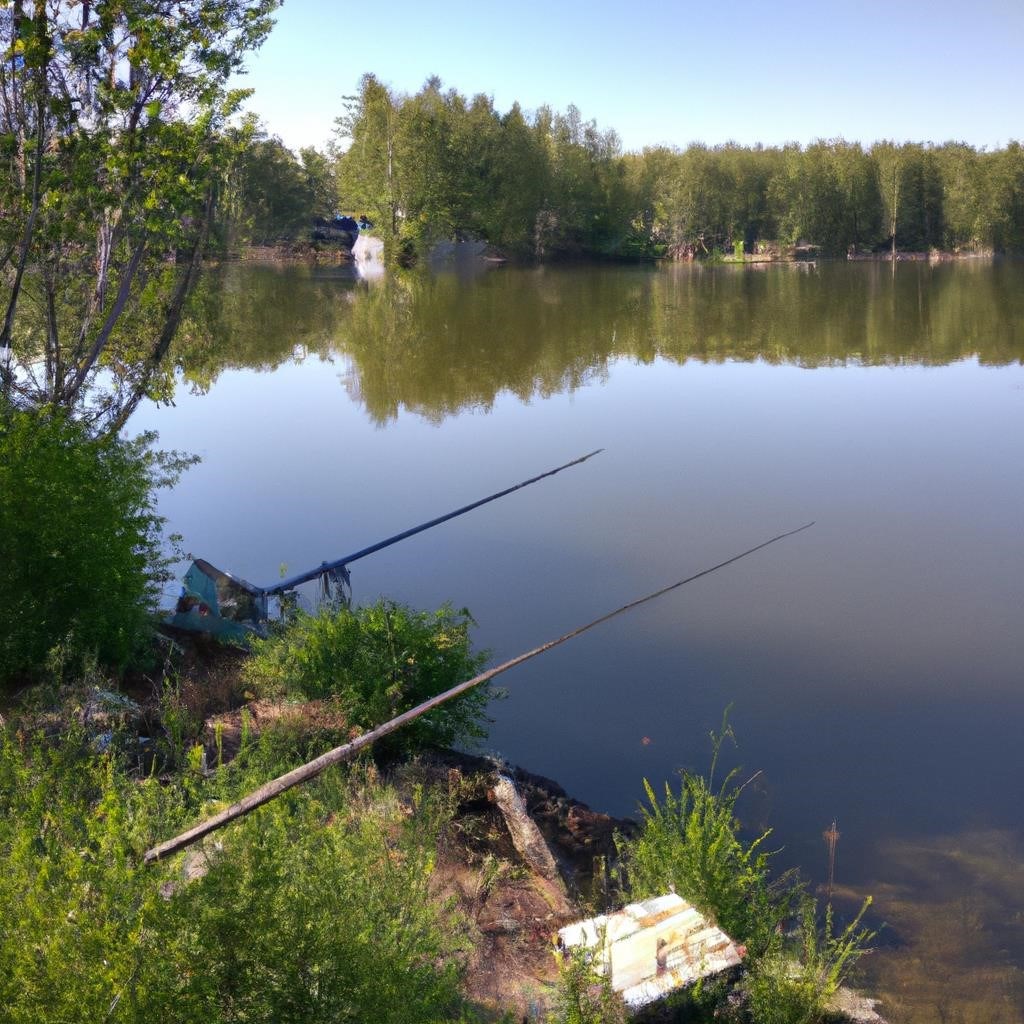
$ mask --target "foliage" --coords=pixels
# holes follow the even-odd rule
[[[104,664],[121,668],[137,655],[150,634],[149,619],[156,606],[160,584],[168,578],[168,561],[161,549],[162,518],[156,512],[155,488],[173,481],[182,462],[152,452],[150,434],[128,442],[118,439],[97,440],[58,409],[32,413],[9,410],[0,414],[0,605],[4,610],[4,628],[0,637],[0,684],[39,673],[52,651],[77,669],[83,657],[94,652]]]
[[[309,233],[313,198],[300,164],[278,138],[256,137],[243,141],[232,164],[229,185],[222,200],[221,222],[227,228],[234,242],[266,243],[293,237],[300,232]]]
[[[154,779],[131,782],[109,756],[95,757],[82,736],[70,735],[53,745],[8,731],[0,733],[0,906],[0,1003],[10,1024],[44,1020],[134,1022],[169,1020],[190,1024],[392,1021],[414,1023],[459,1019],[457,952],[462,944],[461,931],[429,895],[436,831],[444,821],[442,809],[423,799],[409,806],[370,772],[334,773],[280,799],[201,847],[154,868],[139,867],[140,852],[206,808],[211,798],[229,798],[252,785],[253,777],[231,766],[206,779],[195,769],[165,785]]]
[[[472,620],[466,608],[456,612],[448,604],[432,613],[417,611],[384,599],[372,605],[357,608],[327,607],[316,614],[299,613],[268,639],[257,643],[245,671],[250,682],[264,692],[310,699],[336,696],[350,725],[366,731],[478,673],[487,655],[472,652],[469,631]],[[405,749],[427,745],[446,746],[484,736],[483,720],[490,692],[485,683],[399,730],[391,742]]]
[[[547,1024],[624,1024],[627,1019],[625,1006],[621,998],[613,989],[610,976],[596,971],[585,948],[579,947],[566,951],[556,953],[559,975],[554,1010],[548,1015]]]
[[[0,276],[7,292],[0,310],[0,397],[36,405],[50,403],[86,413],[107,432],[117,432],[145,394],[166,396],[172,384],[162,365],[196,277],[212,213],[217,176],[232,148],[221,130],[246,93],[226,89],[246,54],[266,37],[278,0],[179,0],[173,4],[155,4],[150,0],[3,0],[0,4],[0,106],[5,111],[0,146]]]
[[[816,901],[806,897],[801,904],[798,957],[778,949],[755,961],[746,979],[746,993],[753,1019],[760,1024],[819,1024],[825,1017],[828,1003],[854,964],[867,952],[875,933],[861,928],[860,923],[872,900],[867,899],[852,922],[838,935],[833,934],[832,904],[827,907],[823,929],[818,930]]]
[[[337,192],[333,164],[327,156],[310,147],[301,150],[298,158],[276,137],[270,137],[254,115],[248,115],[240,126],[233,127],[224,134],[225,144],[230,140],[229,157],[218,192],[214,228],[218,243],[229,250],[231,246],[250,243],[263,244],[309,237],[315,218],[333,218],[337,204]]]
[[[371,74],[362,78],[358,95],[347,97],[345,113],[337,119],[337,177],[341,207],[367,211],[392,254],[407,248],[422,252],[438,239],[480,237],[519,255],[561,255],[615,251],[629,232],[632,206],[616,133],[602,132],[571,106],[563,116],[542,107],[529,122],[517,104],[502,116],[486,95],[468,99],[432,76],[414,96],[397,95]]]
[[[644,808],[640,833],[634,840],[619,838],[618,842],[632,897],[642,899],[672,888],[716,921],[729,935],[748,946],[747,970],[743,986],[751,1019],[760,1024],[821,1024],[828,1004],[853,965],[866,953],[874,934],[860,926],[871,899],[866,900],[859,913],[838,935],[834,934],[831,904],[827,907],[822,928],[818,928],[817,905],[787,876],[771,881],[767,855],[760,848],[770,833],[766,832],[749,844],[742,841],[734,807],[744,787],[735,784],[736,771],[731,772],[716,791],[712,783],[723,739],[732,737],[727,711],[720,733],[712,733],[713,755],[709,779],[684,771],[678,796],[667,786],[661,802],[645,779],[650,807]],[[795,910],[800,918],[795,943],[783,934],[783,924]]]
[[[735,807],[744,786],[736,784],[737,770],[730,772],[717,790],[713,786],[714,773],[723,740],[733,735],[725,719],[721,733],[712,733],[713,757],[709,779],[689,771],[683,771],[678,796],[667,783],[661,801],[648,781],[644,782],[650,806],[642,808],[641,830],[635,839],[619,837],[618,845],[632,897],[641,900],[673,889],[716,922],[731,937],[746,944],[752,954],[759,957],[777,946],[777,930],[793,904],[794,893],[783,884],[771,882],[768,855],[762,847],[771,832],[766,832],[747,844],[741,837]]]
[[[363,75],[358,96],[346,97],[346,111],[336,122],[338,133],[349,141],[346,150],[339,158],[337,170],[339,195],[342,208],[358,208],[370,218],[387,243],[393,243],[397,236],[400,204],[400,179],[395,160],[395,108],[390,92],[372,75]]]
[[[579,254],[645,256],[666,248],[677,254],[703,258],[741,243],[749,253],[759,244],[811,242],[832,255],[884,249],[896,235],[897,247],[919,250],[937,246],[1024,250],[1024,207],[1019,143],[994,152],[977,151],[961,143],[932,144],[878,142],[869,149],[839,138],[781,147],[692,144],[683,149],[660,146],[623,156],[615,131],[601,131],[572,105],[562,114],[542,105],[528,118],[516,104],[503,116],[483,94],[468,98],[431,77],[413,96],[395,93],[373,75],[366,75],[337,123],[336,170],[341,205],[367,209],[392,252],[406,245],[422,250],[439,238],[477,236],[516,254],[553,257]]]

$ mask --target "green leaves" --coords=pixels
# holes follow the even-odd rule
[[[775,947],[777,927],[790,911],[797,893],[772,882],[768,855],[763,849],[768,830],[752,841],[744,841],[735,808],[744,786],[735,784],[736,771],[731,772],[717,790],[713,788],[713,777],[723,739],[732,735],[726,717],[720,734],[712,734],[714,755],[709,779],[689,771],[682,772],[678,794],[666,783],[661,799],[647,780],[643,781],[649,805],[641,808],[642,828],[636,839],[619,839],[619,850],[633,898],[642,899],[674,890],[714,920],[728,934],[758,954]]]
[[[222,771],[214,779],[129,780],[109,757],[96,757],[77,732],[43,742],[0,730],[0,902],[0,1005],[9,1024],[56,1020],[74,1024],[107,1020],[133,1024],[161,1020],[190,1024],[351,1024],[374,1020],[411,1024],[459,1019],[458,953],[466,945],[461,927],[442,910],[430,890],[437,835],[445,820],[440,803],[428,799],[409,803],[371,772],[333,773],[269,806],[212,842],[165,864],[141,869],[138,856],[153,839],[177,828],[201,801],[222,793],[236,795],[254,782],[244,772]]]
[[[156,606],[160,584],[168,577],[154,490],[163,471],[144,438],[137,442],[97,441],[59,411],[45,410],[37,414],[0,410],[0,604],[4,609],[5,628],[0,635],[0,685],[38,676],[55,648],[75,667],[89,654],[97,654],[103,662],[119,668],[138,656],[148,640],[150,617]]]
[[[227,153],[220,135],[245,92],[226,89],[228,78],[268,32],[279,0],[182,0],[159,6],[148,0],[107,0],[93,4],[33,4],[31,17],[20,17],[12,44],[24,56],[0,72],[0,98],[10,139],[9,174],[0,174],[0,254],[5,252],[11,292],[0,327],[0,346],[11,344],[19,372],[0,381],[5,398],[15,393],[35,404],[52,403],[80,413],[87,405],[99,428],[116,431],[153,382],[180,319],[183,296],[190,290],[208,226],[210,202]],[[143,308],[144,283],[160,276],[165,287],[155,303]],[[179,271],[171,275],[162,273],[171,255]],[[47,370],[38,380],[29,369],[42,362]],[[118,278],[127,285],[123,293],[110,285]]]
[[[300,612],[267,640],[259,642],[245,670],[247,679],[265,693],[309,699],[336,697],[350,725],[366,731],[476,674],[486,659],[486,653],[473,653],[468,632],[472,621],[467,610],[454,611],[448,604],[434,612],[421,612],[383,599],[373,605],[356,608],[325,608],[315,615]],[[446,746],[484,736],[484,710],[491,695],[485,683],[400,730],[391,743],[407,750],[422,745]]]
[[[823,926],[819,927],[817,905],[789,875],[773,879],[763,844],[770,834],[766,831],[752,841],[744,841],[734,807],[744,787],[735,783],[736,771],[730,773],[717,790],[711,788],[723,739],[733,737],[726,712],[720,733],[712,733],[713,755],[709,778],[684,770],[677,795],[667,783],[661,799],[647,780],[643,780],[649,806],[643,807],[640,833],[633,839],[618,838],[617,842],[631,897],[641,899],[673,890],[715,921],[731,937],[747,945],[747,972],[743,984],[752,1019],[759,1024],[820,1024],[824,1019],[828,1001],[875,936],[860,924],[872,900],[866,900],[858,914],[838,935],[834,933],[831,904],[826,909]],[[797,916],[795,940],[782,935],[788,918]]]
[[[773,950],[752,963],[744,985],[753,1017],[760,1024],[814,1024],[829,1019],[828,1004],[857,961],[867,954],[875,933],[860,926],[861,922],[872,901],[867,898],[853,919],[838,935],[834,933],[832,906],[827,906],[823,924],[819,927],[816,901],[807,896],[800,900],[796,948],[789,950]]]

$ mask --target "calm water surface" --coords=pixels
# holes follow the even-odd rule
[[[782,864],[798,864],[817,883],[827,867],[822,832],[836,818],[841,832],[836,879],[850,896],[873,892],[886,945],[868,969],[894,1021],[1024,1021],[1024,685],[1024,459],[1024,265],[981,264],[764,268],[506,268],[476,277],[411,275],[361,283],[347,270],[232,267],[210,277],[177,353],[187,371],[174,407],[140,412],[135,426],[160,430],[162,445],[200,453],[204,459],[162,503],[190,550],[259,584],[319,564],[600,446],[601,457],[352,566],[356,601],[384,594],[426,608],[447,600],[472,609],[478,643],[499,658],[515,654],[633,598],[812,519],[817,526],[600,629],[506,676],[508,698],[495,706],[489,748],[561,783],[574,795],[614,814],[634,813],[644,776],[658,783],[709,761],[707,734],[731,704],[739,765],[764,771],[744,808],[749,825],[773,824]]]

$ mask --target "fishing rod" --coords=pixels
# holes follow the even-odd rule
[[[343,572],[349,564],[426,530],[462,515],[481,506],[561,472],[566,469],[583,463],[605,450],[601,448],[557,467],[404,531],[331,562],[324,562],[320,566],[264,588],[259,588],[261,593],[267,595],[281,594],[311,580]]]
[[[269,616],[269,596],[283,594],[306,582],[319,578],[325,598],[331,596],[332,586],[343,601],[350,586],[349,564],[431,528],[584,462],[604,451],[603,447],[592,452],[342,557],[266,587],[257,586],[200,558],[195,558],[184,577],[182,593],[173,612],[168,613],[165,620],[169,627],[212,635],[245,646],[254,633],[260,634]]]
[[[813,526],[814,521],[780,534],[723,561],[621,606],[575,629],[479,674],[433,697],[376,728],[263,785],[229,807],[189,830],[146,851],[142,862],[149,864],[184,849],[232,821],[247,814],[295,786],[315,778],[328,767],[351,759],[357,752],[448,701],[487,681],[588,631],[598,625],[732,564],[783,539],[790,537]]]

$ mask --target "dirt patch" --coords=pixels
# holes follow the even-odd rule
[[[210,764],[218,755],[226,764],[236,757],[242,745],[244,735],[248,733],[247,742],[256,741],[262,732],[270,728],[289,728],[299,736],[309,737],[323,733],[350,734],[350,739],[359,734],[358,730],[350,732],[346,718],[336,702],[318,700],[298,703],[257,699],[247,703],[242,707],[212,715],[205,720],[201,740]]]
[[[599,814],[569,797],[556,783],[506,765],[454,752],[438,752],[422,759],[417,770],[429,785],[445,787],[454,806],[454,816],[441,841],[433,881],[437,897],[450,901],[465,924],[473,947],[466,960],[466,996],[496,1012],[534,1019],[549,1005],[557,983],[557,966],[553,953],[557,930],[566,924],[608,908],[604,866],[612,855],[615,830],[630,831],[635,825]],[[544,878],[517,850],[509,825],[494,794],[500,773],[512,780],[534,823],[538,826],[558,870],[557,878]]]

